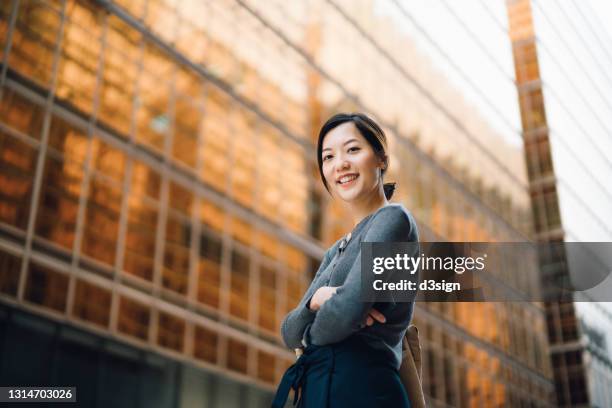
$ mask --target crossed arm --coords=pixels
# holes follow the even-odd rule
[[[335,293],[321,305],[312,322],[306,327],[305,334],[307,342],[317,345],[324,345],[339,342],[362,328],[364,322],[368,322],[374,302],[360,301],[361,281],[362,277],[361,270],[361,253],[358,254],[352,266],[343,285],[338,287]],[[418,235],[416,224],[411,215],[406,214],[400,207],[387,206],[376,214],[363,239],[364,242],[418,242]]]
[[[311,309],[307,305],[313,295],[323,284],[318,280],[323,270],[325,270],[329,264],[336,249],[334,244],[326,253],[309,287],[301,300],[296,307],[286,316],[281,325],[281,333],[286,346],[293,349],[303,347],[301,342],[306,326],[313,321],[316,315],[316,311]]]
[[[338,287],[327,287],[319,280],[320,274],[329,264],[336,248],[332,247],[326,254],[310,286],[297,307],[288,314],[282,322],[281,331],[284,342],[290,348],[297,348],[302,347],[302,338],[306,338],[309,343],[320,345],[334,343],[342,340],[362,328],[364,323],[369,326],[375,320],[384,322],[384,316],[373,308],[373,302],[364,302],[360,300],[361,280],[361,254],[357,256],[347,276],[345,283]],[[418,241],[418,233],[412,216],[408,216],[402,209],[394,206],[387,206],[376,214],[363,239],[366,242],[387,242]]]

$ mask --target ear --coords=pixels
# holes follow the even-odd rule
[[[381,170],[386,170],[388,166],[388,159],[387,155],[383,155],[379,157],[379,163],[381,166]]]

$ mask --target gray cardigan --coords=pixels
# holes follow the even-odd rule
[[[416,223],[410,212],[402,204],[390,203],[364,218],[353,230],[348,244],[340,254],[338,249],[343,239],[339,240],[327,250],[320,266],[310,286],[297,306],[284,319],[281,326],[282,337],[287,347],[294,349],[308,344],[323,345],[339,342],[352,335],[362,336],[373,348],[388,354],[395,362],[399,370],[402,355],[401,341],[412,318],[414,302],[398,303],[382,303],[364,302],[360,300],[361,283],[360,242],[418,242],[418,231]],[[322,286],[338,286],[336,293],[324,303],[317,312],[308,308],[313,293]],[[375,322],[371,327],[365,325],[368,312],[373,306],[385,315],[386,323]]]

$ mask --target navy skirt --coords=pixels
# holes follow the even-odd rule
[[[309,345],[295,363],[284,373],[271,408],[283,408],[289,395],[290,389],[294,390],[293,406],[301,408],[329,408],[352,407],[374,408],[379,407],[410,408],[409,400],[392,360],[381,352],[372,348],[359,336],[352,336],[341,342],[325,346]]]

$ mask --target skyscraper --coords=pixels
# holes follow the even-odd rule
[[[603,216],[612,210],[612,189],[604,182],[612,173],[610,158],[603,153],[610,150],[610,129],[603,118],[612,113],[611,99],[600,90],[612,84],[612,78],[605,69],[612,61],[600,36],[608,36],[589,3],[533,1],[508,1],[508,7],[524,136],[525,152],[529,171],[530,187],[537,240],[541,242],[611,242],[612,232]],[[546,302],[548,333],[558,406],[610,406],[612,402],[611,342],[612,316],[608,304],[596,302],[582,294],[557,302],[554,297]],[[544,282],[552,276],[570,277],[571,268],[571,254],[563,253],[559,259],[543,258],[542,271],[547,271]]]

